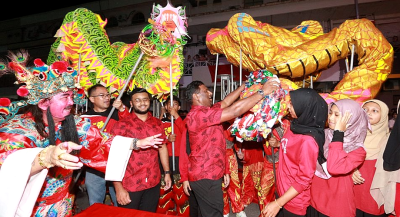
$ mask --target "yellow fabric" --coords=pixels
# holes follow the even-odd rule
[[[345,75],[343,79],[337,84],[333,92],[325,94],[321,94],[328,103],[346,98],[350,98],[361,103],[376,96],[391,70],[393,59],[393,48],[383,35],[370,20],[364,19],[347,20],[340,26],[325,34],[320,24],[316,21],[307,20],[291,30],[256,21],[249,14],[239,13],[231,17],[226,27],[222,29],[213,28],[207,33],[206,44],[212,54],[220,53],[225,55],[230,63],[239,66],[240,62],[240,51],[242,51],[242,68],[252,71],[265,69],[281,77],[289,78],[295,83],[309,76],[318,77],[321,71],[327,69],[340,59],[346,59],[351,53],[351,49],[354,44],[355,52],[359,57],[358,61],[359,65]]]

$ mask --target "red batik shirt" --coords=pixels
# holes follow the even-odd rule
[[[158,149],[154,148],[149,148],[147,149],[133,150],[130,158],[127,167],[122,183],[123,187],[130,192],[135,192],[151,188],[155,186],[160,182],[161,178],[159,163]],[[148,113],[148,117],[146,121],[140,120],[134,112],[132,114],[122,119],[114,125],[114,127],[111,132],[114,135],[119,135],[127,137],[142,139],[151,136],[158,134],[162,134],[161,138],[165,139],[164,132],[161,121]]]
[[[222,112],[221,103],[217,103],[211,107],[199,106],[193,106],[185,119],[189,133],[189,139],[191,151],[190,155],[188,157],[188,177],[189,181],[195,181],[203,179],[217,180],[223,177],[225,171],[226,155],[226,146],[222,124],[220,124]]]

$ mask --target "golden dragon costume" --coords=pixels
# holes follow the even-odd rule
[[[237,66],[240,64],[240,50],[242,50],[242,68],[252,71],[265,69],[283,78],[296,82],[312,75],[316,79],[323,70],[327,69],[340,59],[347,58],[351,52],[351,46],[355,45],[355,52],[358,57],[358,66],[347,73],[330,94],[321,94],[328,103],[345,98],[351,98],[361,103],[376,96],[380,89],[382,84],[387,78],[391,71],[393,59],[393,48],[383,35],[370,20],[364,19],[347,20],[337,28],[325,34],[319,22],[315,21],[305,21],[291,30],[256,21],[249,15],[245,13],[238,13],[231,17],[226,27],[222,29],[212,28],[207,34],[206,41],[208,49],[214,54],[218,53],[223,54],[227,57],[228,61]]]

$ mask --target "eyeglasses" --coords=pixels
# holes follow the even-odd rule
[[[149,98],[145,98],[141,99],[138,98],[132,101],[137,104],[137,103],[141,103],[142,102],[146,103],[150,102],[150,99]]]
[[[93,97],[99,97],[104,99],[105,98],[110,98],[111,96],[111,94],[98,94],[100,95],[92,96]]]

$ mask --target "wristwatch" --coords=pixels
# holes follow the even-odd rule
[[[164,174],[171,174],[171,171],[165,171]]]
[[[261,95],[263,98],[265,95],[265,94],[263,90],[261,89],[256,92]]]
[[[140,139],[134,138],[132,144],[132,149],[135,150],[139,150],[140,148],[141,147],[137,147],[137,141]]]

